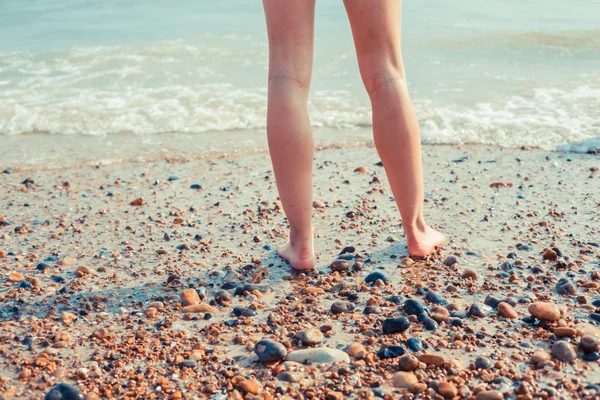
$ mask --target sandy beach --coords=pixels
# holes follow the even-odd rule
[[[439,253],[425,260],[408,259],[398,214],[375,149],[367,146],[321,149],[315,156],[314,215],[318,269],[309,273],[295,273],[273,250],[285,241],[286,223],[279,202],[267,152],[237,156],[222,154],[197,159],[51,169],[7,170],[0,177],[0,264],[2,271],[0,298],[0,393],[2,398],[41,399],[61,382],[48,398],[85,399],[115,398],[164,399],[284,399],[401,398],[542,399],[598,398],[600,394],[600,176],[598,155],[478,146],[424,146],[426,180],[426,218],[450,239]]]

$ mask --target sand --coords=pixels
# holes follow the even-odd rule
[[[326,148],[315,153],[315,223],[318,266],[312,273],[295,273],[273,250],[286,239],[286,226],[267,153],[210,155],[201,159],[48,169],[15,170],[0,176],[0,353],[0,393],[6,398],[40,399],[61,381],[77,388],[88,398],[327,398],[498,398],[598,398],[600,391],[600,362],[595,359],[600,311],[600,160],[599,156],[477,146],[424,146],[427,221],[447,234],[448,242],[440,252],[424,260],[409,259],[393,198],[374,148]],[[267,338],[284,345],[284,353],[307,348],[327,348],[349,353],[333,363],[278,361],[265,364],[258,359],[254,343]],[[559,320],[541,321],[530,314],[531,302],[555,303]],[[411,324],[405,332],[385,334],[382,329],[384,319],[405,316]],[[410,297],[426,309],[413,316],[405,304]],[[333,302],[352,302],[346,313],[331,313]],[[345,248],[346,265],[338,263],[334,272],[329,266]],[[372,271],[384,274],[370,283],[363,282]],[[316,350],[331,357],[340,355],[332,350]]]

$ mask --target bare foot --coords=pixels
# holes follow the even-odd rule
[[[314,268],[316,263],[315,261],[314,254],[311,247],[307,246],[303,246],[299,249],[295,249],[291,243],[287,243],[287,244],[277,249],[278,255],[290,262],[291,265],[295,270],[302,271],[310,270]]]
[[[437,246],[441,246],[444,242],[445,238],[443,234],[428,226],[426,226],[424,231],[417,231],[411,234],[407,234],[408,242],[408,256],[425,257],[431,253]]]

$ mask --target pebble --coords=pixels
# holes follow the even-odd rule
[[[424,298],[428,301],[435,304],[447,304],[447,301],[442,298],[439,294],[433,291],[429,291]]]
[[[483,369],[485,370],[493,368],[494,364],[493,363],[489,358],[485,357],[477,357],[474,364],[476,369]]]
[[[568,337],[574,337],[577,333],[577,332],[574,328],[566,327],[558,327],[554,328],[553,332],[557,338]]]
[[[342,272],[347,271],[349,270],[351,265],[348,261],[344,260],[336,260],[331,263],[330,267],[332,271]]]
[[[356,306],[352,303],[347,301],[335,301],[331,306],[331,312],[334,314],[350,313],[354,311],[355,307]]]
[[[451,266],[458,263],[458,258],[452,255],[446,258],[443,263],[444,266]]]
[[[202,303],[198,304],[193,304],[188,306],[182,307],[181,311],[184,313],[196,313],[203,312],[214,313],[218,311],[217,309],[205,303]]]
[[[464,279],[470,279],[474,281],[478,280],[479,276],[476,270],[472,269],[468,269],[464,270],[461,276]]]
[[[261,385],[260,384],[257,380],[253,379],[247,379],[238,383],[237,386],[240,389],[245,393],[253,394],[254,395],[258,395],[261,389]]]
[[[411,351],[416,352],[423,350],[424,347],[420,339],[416,338],[413,337],[406,340],[405,344]]]
[[[426,309],[422,302],[416,299],[408,299],[403,303],[403,308],[404,312],[408,315],[417,315],[417,316],[426,312]]]
[[[19,282],[24,280],[24,276],[21,273],[17,272],[10,272],[8,276],[8,281],[11,282]]]
[[[503,317],[509,319],[516,319],[518,318],[518,314],[516,310],[509,304],[505,302],[502,302],[498,304],[497,309],[499,314]]]
[[[577,359],[577,355],[571,344],[563,340],[558,340],[560,341],[555,342],[552,348],[552,356],[563,362],[569,362],[573,361]]]
[[[558,254],[553,250],[552,249],[548,249],[544,252],[543,257],[543,259],[546,260],[555,260],[558,258]]]
[[[380,280],[384,282],[388,282],[389,280],[383,273],[376,271],[377,272],[373,272],[368,275],[367,276],[364,281],[365,283],[370,284],[374,283],[378,280]]]
[[[215,302],[221,305],[226,305],[232,302],[233,298],[230,293],[224,290],[220,291],[218,291],[215,295]]]
[[[565,278],[562,278],[557,282],[556,287],[557,293],[561,295],[566,296],[572,295],[576,293],[576,289],[572,282]]]
[[[392,379],[392,383],[395,388],[409,388],[410,386],[418,383],[418,379],[413,373],[401,371],[394,374]]]
[[[383,321],[383,332],[387,334],[401,333],[406,331],[410,325],[410,321],[405,317],[401,317],[397,318],[388,318]]]
[[[288,361],[292,361],[303,364],[307,361],[311,361],[315,363],[326,363],[330,364],[342,362],[349,362],[350,360],[348,354],[340,350],[323,347],[318,348],[314,348],[298,350],[293,351],[287,355],[286,360]]]
[[[559,320],[561,316],[559,308],[553,303],[541,302],[536,302],[529,305],[528,310],[531,315],[539,320],[544,321],[555,321]]]
[[[444,397],[447,398],[451,399],[457,396],[458,392],[458,391],[455,385],[449,382],[440,382],[437,389],[438,393]]]
[[[530,362],[531,364],[536,365],[543,362],[548,361],[551,359],[551,354],[546,351],[542,350],[538,350],[531,355]]]
[[[255,344],[254,349],[255,354],[259,357],[260,361],[264,363],[270,363],[280,361],[284,359],[287,355],[287,350],[284,345],[275,341],[268,339],[262,339]]]
[[[600,351],[600,340],[590,335],[586,334],[581,337],[579,344],[579,348],[585,353],[589,353],[596,352]]]
[[[60,383],[51,389],[45,396],[45,400],[85,400],[83,395],[78,388],[65,383]]]
[[[351,344],[347,348],[346,352],[349,356],[357,359],[361,359],[365,357],[367,353],[367,351],[365,347],[359,342],[355,342]]]
[[[187,306],[191,305],[200,304],[201,300],[198,293],[197,293],[195,289],[185,289],[181,294],[181,305],[183,306]]]
[[[433,318],[436,322],[440,323],[447,320],[450,316],[450,314],[448,310],[444,307],[438,306],[431,308],[431,318]]]
[[[504,400],[504,396],[501,392],[494,390],[486,390],[479,392],[476,396],[475,400]]]
[[[252,317],[257,315],[256,311],[252,310],[248,308],[240,307],[234,307],[233,312],[234,315],[237,316]]]
[[[584,354],[582,358],[584,361],[591,362],[598,361],[600,358],[600,353],[598,352],[591,352],[593,353],[588,353]]]
[[[387,345],[383,345],[377,353],[377,356],[382,359],[385,359],[399,357],[405,354],[405,349],[401,346]]]
[[[470,307],[468,311],[468,316],[473,316],[479,318],[483,318],[487,317],[488,313],[486,309],[490,307],[480,303],[473,303]]]
[[[413,355],[409,354],[405,354],[398,359],[398,366],[400,370],[405,371],[412,371],[417,369],[419,365],[419,361],[418,358]]]
[[[433,365],[438,367],[442,367],[445,361],[444,357],[440,355],[426,353],[419,356],[419,360],[424,363],[428,365]]]
[[[484,304],[496,309],[499,304],[504,301],[504,299],[498,296],[491,294],[485,297]]]
[[[314,345],[322,343],[325,339],[324,334],[318,329],[309,329],[297,333],[297,337],[303,344],[307,346]]]
[[[429,331],[433,331],[437,330],[439,326],[437,322],[433,319],[429,317],[425,314],[421,314],[418,318],[421,323],[422,323],[425,330]]]

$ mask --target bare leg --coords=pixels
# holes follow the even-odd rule
[[[269,41],[269,73],[268,96],[267,129],[268,142],[280,198],[290,226],[289,243],[278,249],[279,255],[288,260],[294,269],[303,270],[312,269],[315,265],[313,245],[312,211],[312,182],[313,138],[307,108],[308,95],[312,71],[314,32],[314,20],[315,0],[263,0]]]
[[[424,189],[419,126],[409,97],[401,52],[401,0],[344,0],[353,34],[361,75],[372,104],[374,141],[385,168],[394,196],[402,218],[402,224],[407,238],[409,256],[426,256],[444,242],[444,236],[427,225],[423,216]]]

